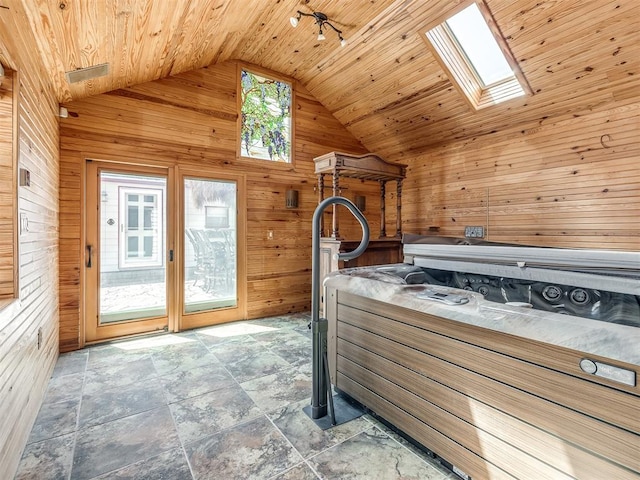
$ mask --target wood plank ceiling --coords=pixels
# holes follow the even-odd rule
[[[535,94],[474,112],[453,86],[423,41],[424,32],[445,17],[461,1],[443,0],[141,0],[11,0],[21,2],[39,43],[39,48],[61,103],[169,76],[227,60],[242,60],[277,71],[300,80],[369,150],[392,160],[405,160],[439,144],[484,134],[518,125],[531,129],[543,124],[547,118],[579,114],[623,98],[636,103],[640,97],[640,2],[629,0],[486,0],[487,5]],[[332,31],[326,32],[327,41],[316,41],[317,30],[311,18],[303,18],[295,30],[288,20],[297,11],[323,11],[343,33],[349,44],[342,48]],[[107,62],[111,65],[109,76],[69,85],[63,72]]]

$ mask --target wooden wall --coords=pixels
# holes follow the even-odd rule
[[[640,170],[638,166],[640,155],[640,103],[610,102],[606,107],[577,114],[541,120],[535,125],[516,126],[487,135],[439,146],[411,160],[405,190],[405,232],[428,233],[429,227],[439,227],[439,234],[462,237],[465,225],[484,226],[488,240],[546,246],[631,250],[640,250]]]
[[[0,62],[19,72],[20,85],[19,106],[19,166],[30,171],[31,186],[18,188],[18,208],[28,221],[28,230],[21,233],[18,241],[19,261],[19,299],[0,304],[0,477],[12,478],[39,408],[58,353],[58,170],[59,166],[57,113],[58,105],[48,80],[48,74],[41,64],[29,26],[20,7],[12,3],[10,7],[0,8]],[[38,332],[43,340],[38,346]]]
[[[248,319],[306,310],[310,308],[311,220],[317,197],[313,158],[333,150],[357,153],[367,152],[301,85],[295,84],[295,115],[294,164],[280,164],[237,157],[237,63],[229,62],[66,104],[71,116],[61,121],[60,232],[61,350],[71,350],[80,346],[81,288],[80,284],[81,175],[84,159],[125,160],[146,164],[177,164],[245,174],[247,182],[247,267]],[[285,208],[285,191],[290,188],[299,190],[300,208],[289,210]],[[366,191],[376,197],[378,187],[376,183],[358,184],[342,193]],[[271,241],[267,237],[268,230],[275,232]]]
[[[17,148],[14,132],[14,111],[15,95],[18,90],[13,88],[15,83],[17,86],[17,74],[6,68],[3,77],[0,77],[0,299],[15,298],[15,265],[16,261],[14,257],[15,245],[15,219],[16,197],[14,155]]]

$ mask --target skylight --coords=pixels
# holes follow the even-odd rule
[[[513,72],[480,11],[476,3],[474,3],[446,21],[446,22],[471,64],[485,86],[490,85],[513,76]]]
[[[452,83],[476,111],[480,109],[531,93],[531,89],[493,19],[484,0],[466,1],[468,6],[425,32],[425,40]]]

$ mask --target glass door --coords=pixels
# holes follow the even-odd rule
[[[203,172],[176,167],[164,168],[130,166],[106,162],[88,161],[86,165],[86,198],[84,272],[85,341],[89,343],[161,330],[177,331],[246,318],[246,266],[243,261],[245,245],[245,227],[244,178],[240,175],[221,175],[216,173],[204,178]]]
[[[85,265],[86,305],[85,339],[89,342],[164,329],[168,329],[168,262],[172,261],[173,252],[168,250],[167,237],[168,226],[167,201],[168,191],[166,170],[162,173],[152,170],[132,169],[90,161],[87,165],[87,201]]]
[[[244,277],[239,275],[242,265],[239,261],[239,252],[244,239],[243,221],[238,204],[240,185],[237,178],[203,178],[183,174],[181,184],[183,202],[182,215],[180,220],[182,227],[182,293],[182,314],[181,329],[191,328],[244,318],[244,289],[239,279]]]

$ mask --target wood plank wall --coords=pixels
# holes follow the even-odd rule
[[[57,118],[58,104],[48,80],[48,74],[41,64],[29,24],[17,1],[0,10],[0,62],[19,72],[20,85],[19,106],[19,167],[30,170],[31,186],[18,188],[18,208],[28,221],[28,230],[19,235],[19,298],[0,309],[0,420],[0,477],[12,478],[41,404],[48,381],[58,355],[58,183],[59,142]],[[42,342],[38,348],[38,332],[41,332]]]
[[[61,315],[60,348],[64,351],[75,349],[80,345],[81,297],[80,273],[82,248],[80,244],[82,166],[84,159],[123,160],[146,164],[180,165],[246,174],[247,180],[247,265],[248,319],[310,309],[311,219],[317,200],[313,158],[334,150],[361,154],[367,151],[301,85],[295,83],[295,163],[291,165],[237,158],[237,62],[227,62],[160,80],[66,104],[70,117],[61,121],[60,224],[60,269]],[[343,193],[352,197],[353,192],[367,192],[373,200],[378,194],[378,184],[352,183]],[[299,190],[300,208],[289,210],[285,209],[285,191],[290,188]],[[275,232],[272,241],[267,238],[268,230]],[[353,228],[359,236],[359,227],[353,223]]]
[[[640,155],[640,104],[619,104],[613,103],[604,108],[570,116],[546,119],[531,127],[516,127],[480,137],[439,146],[417,157],[411,162],[405,187],[404,222],[406,232],[429,233],[429,227],[438,227],[441,235],[463,237],[465,225],[484,226],[488,240],[546,246],[626,250],[640,250],[640,171],[637,166]]]
[[[14,118],[14,77],[18,76],[7,68],[4,77],[0,77],[0,299],[15,297],[15,281],[14,268],[15,264],[14,251],[15,247],[14,234],[15,201],[14,172],[14,136],[13,132]]]

